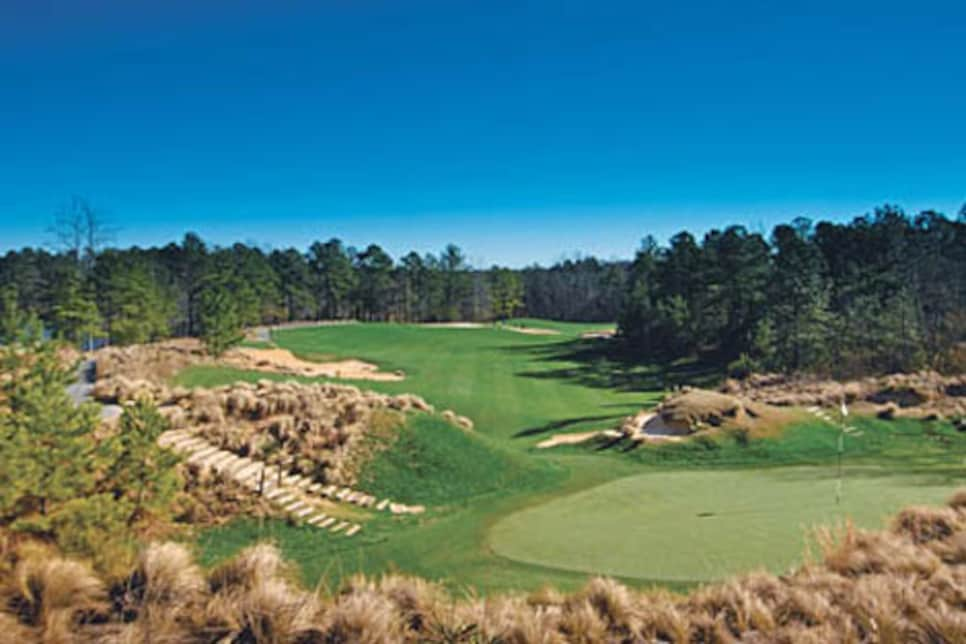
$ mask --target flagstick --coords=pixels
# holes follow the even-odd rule
[[[840,409],[840,432],[838,436],[838,470],[836,490],[836,504],[840,505],[841,501],[843,484],[843,476],[842,463],[844,448],[844,439],[846,431],[846,419],[848,415],[848,409],[843,395],[843,398]]]

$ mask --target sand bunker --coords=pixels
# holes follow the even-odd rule
[[[130,379],[151,381],[157,383],[164,382],[184,368],[194,365],[222,364],[241,369],[308,377],[322,377],[378,381],[399,381],[404,379],[403,372],[381,372],[376,365],[353,359],[325,362],[314,362],[300,359],[287,350],[275,348],[271,349],[240,347],[229,350],[218,360],[210,358],[196,339],[184,338],[155,343],[122,347],[108,347],[93,353],[98,379],[120,376]]]
[[[659,413],[648,411],[643,411],[625,420],[621,427],[621,434],[635,441],[680,441],[693,432],[667,424]]]
[[[605,437],[613,439],[618,438],[622,435],[618,432],[613,430],[605,430],[603,431],[594,431],[578,433],[569,433],[557,434],[536,444],[537,449],[543,449],[550,448],[562,445],[570,445],[579,444],[600,437]]]
[[[430,328],[459,329],[471,329],[492,328],[530,335],[560,335],[559,331],[553,329],[524,327],[512,325],[493,325],[474,322],[437,322],[433,323],[425,323],[418,325],[423,327]]]
[[[560,332],[556,330],[544,328],[536,328],[504,325],[504,326],[499,327],[500,329],[523,334],[544,336],[553,335],[560,335]]]
[[[794,419],[797,413],[743,398],[709,390],[686,388],[666,398],[655,410],[644,410],[624,420],[620,429],[622,435],[634,441],[674,441],[681,440],[699,431],[720,428],[745,429],[752,435],[768,435]]]
[[[589,331],[581,333],[581,339],[613,339],[616,335],[616,329],[609,329],[605,330]]]
[[[222,362],[239,368],[266,371],[311,377],[324,377],[379,381],[401,381],[405,376],[400,372],[381,372],[376,365],[353,359],[329,362],[314,362],[300,359],[287,350],[278,348],[268,349],[241,347],[226,353]]]
[[[428,328],[457,329],[475,329],[484,328],[484,324],[472,322],[434,322],[432,323],[423,323],[418,326]]]

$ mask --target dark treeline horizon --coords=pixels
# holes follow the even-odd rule
[[[88,203],[76,199],[52,226],[59,249],[26,248],[0,256],[1,308],[33,312],[55,333],[75,343],[99,336],[114,344],[138,343],[171,336],[200,335],[203,303],[212,299],[230,302],[231,316],[241,326],[330,319],[413,322],[486,321],[522,316],[584,322],[617,321],[627,352],[664,360],[693,357],[730,365],[734,373],[756,369],[859,374],[923,368],[962,369],[962,344],[966,339],[966,206],[955,219],[930,210],[911,216],[891,205],[844,223],[798,219],[776,226],[768,237],[737,225],[710,230],[699,239],[683,230],[662,246],[647,235],[634,260],[604,260],[588,257],[520,268],[471,266],[460,247],[452,243],[437,253],[409,253],[394,259],[376,242],[360,249],[347,246],[337,238],[314,242],[304,251],[294,248],[266,250],[242,243],[211,247],[194,232],[163,246],[110,248],[108,231]]]

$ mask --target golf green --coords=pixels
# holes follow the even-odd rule
[[[489,543],[496,553],[514,561],[579,572],[674,581],[705,581],[760,568],[781,573],[802,559],[809,529],[819,525],[840,525],[847,519],[862,528],[881,528],[886,516],[907,505],[942,503],[956,487],[939,477],[893,474],[876,467],[853,467],[845,471],[840,504],[836,503],[837,475],[833,467],[791,467],[776,469],[728,471],[677,471],[643,474],[617,480],[517,512],[497,522],[489,533]]]

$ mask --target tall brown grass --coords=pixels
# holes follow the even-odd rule
[[[93,397],[102,402],[124,402],[146,397],[156,403],[173,428],[190,430],[223,449],[281,466],[290,473],[309,476],[321,482],[352,486],[360,468],[375,451],[386,448],[404,421],[406,412],[434,412],[433,408],[421,398],[412,394],[388,395],[363,390],[349,385],[262,381],[256,384],[241,382],[211,389],[170,388],[162,383],[114,377],[96,382]],[[453,422],[470,422],[453,414]]]
[[[100,579],[84,563],[66,560],[28,546],[3,542],[4,563],[0,580],[0,641],[35,642],[258,642],[279,643],[342,642],[498,642],[502,643],[623,642],[724,643],[729,642],[830,643],[966,642],[966,492],[960,492],[943,508],[914,507],[898,513],[887,531],[862,531],[850,526],[816,533],[821,556],[784,577],[759,572],[702,587],[684,597],[663,591],[639,592],[607,578],[592,579],[581,591],[567,595],[548,588],[531,594],[455,599],[438,585],[423,580],[394,575],[376,579],[355,577],[336,593],[306,590],[272,545],[258,544],[208,572],[201,571],[184,546],[169,543],[146,546],[130,574],[121,579]]]

